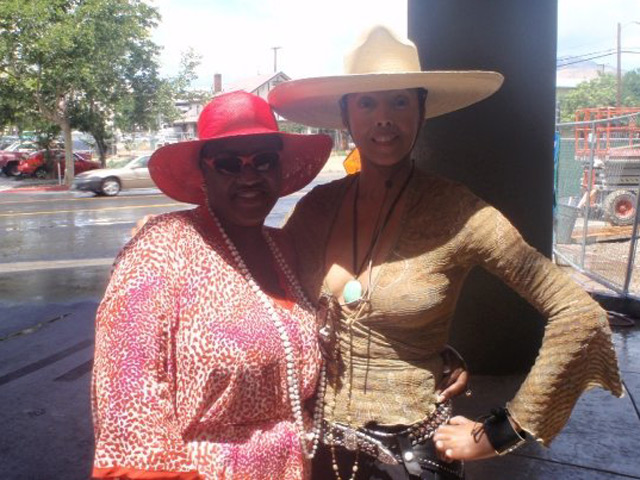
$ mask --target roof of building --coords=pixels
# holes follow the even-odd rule
[[[593,62],[582,62],[570,66],[559,68],[556,73],[556,87],[567,89],[576,88],[580,83],[594,79],[603,74],[615,73],[615,69],[610,66]]]
[[[291,80],[291,78],[283,72],[279,71],[274,73],[264,74],[242,79],[231,83],[223,88],[221,92],[214,94],[214,96],[223,93],[240,90],[246,91],[250,93],[256,93],[262,86],[277,78],[278,82]],[[180,118],[173,123],[176,124],[190,124],[197,123],[198,118],[201,111],[201,105],[189,104],[189,108],[183,112]]]
[[[277,77],[282,77],[278,80],[287,81],[291,79],[288,75],[280,71],[280,72],[258,75],[236,81],[223,88],[224,92],[243,90],[252,93],[256,91],[262,86]]]

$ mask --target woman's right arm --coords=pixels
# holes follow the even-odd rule
[[[142,478],[192,480],[200,478],[191,464],[182,438],[180,425],[175,408],[175,387],[171,343],[172,327],[177,316],[177,278],[174,259],[177,241],[170,225],[160,219],[155,219],[142,229],[118,256],[107,291],[97,313],[94,367],[92,383],[92,403],[94,419],[95,450],[93,478]]]
[[[594,300],[548,259],[526,243],[518,232],[502,214],[492,207],[480,203],[476,213],[468,223],[463,235],[476,264],[482,265],[516,291],[548,319],[541,347],[535,362],[516,395],[496,417],[508,433],[508,443],[516,441],[525,434],[547,446],[565,425],[580,395],[586,390],[598,386],[619,397],[623,392],[614,348],[606,314]],[[484,433],[486,427],[462,417],[455,417],[434,436],[438,450],[451,458],[469,460],[495,455],[495,449]],[[511,429],[506,428],[505,417],[511,424]]]

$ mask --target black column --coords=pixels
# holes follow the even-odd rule
[[[467,109],[430,120],[426,123],[416,149],[421,167],[465,183],[473,191],[503,212],[520,231],[529,243],[548,256],[551,252],[553,173],[553,143],[555,108],[555,79],[557,20],[557,0],[409,0],[408,19],[409,36],[419,48],[423,70],[464,70],[475,69],[500,71],[506,78],[501,90],[491,98]],[[504,373],[528,369],[539,347],[544,321],[529,305],[488,273],[479,270],[472,272],[464,288],[453,325],[453,342],[466,357],[472,370],[487,373]]]

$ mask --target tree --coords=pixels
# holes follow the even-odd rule
[[[601,74],[596,78],[579,84],[576,89],[570,92],[560,99],[560,118],[562,122],[569,122],[574,121],[574,115],[576,110],[583,108],[592,108],[599,107],[616,106],[616,77],[612,74]],[[622,79],[622,85],[621,106],[632,107],[640,107],[640,70],[626,72]]]
[[[623,78],[621,101],[626,106],[636,106],[640,107],[640,68],[626,73]]]
[[[69,116],[71,120],[71,127],[78,130],[91,134],[94,140],[96,149],[102,166],[106,167],[106,156],[109,142],[112,138],[113,134],[109,124],[110,111],[103,107],[102,103],[92,98],[86,98],[81,101],[74,100],[69,106]]]
[[[123,131],[134,131],[142,129],[156,129],[160,127],[160,121],[171,122],[179,118],[179,112],[176,108],[174,100],[178,98],[191,100],[195,98],[199,99],[203,94],[188,89],[191,84],[197,77],[196,70],[202,58],[192,48],[181,54],[180,69],[177,76],[169,78],[160,78],[156,63],[141,55],[135,64],[144,66],[144,68],[127,72],[131,89],[128,95],[122,96],[116,110],[115,125]]]
[[[608,74],[601,74],[596,78],[579,84],[576,89],[570,92],[560,100],[560,105],[561,121],[566,122],[574,121],[574,117],[575,111],[581,108],[596,107],[615,106],[616,102],[616,79],[614,75]]]
[[[1,0],[0,5],[0,84],[10,84],[24,98],[30,98],[44,118],[60,127],[64,135],[66,166],[66,181],[69,185],[73,178],[72,143],[71,131],[75,114],[78,124],[83,124],[97,139],[107,131],[106,122],[123,95],[133,91],[132,79],[155,61],[157,48],[150,39],[150,30],[157,25],[159,17],[157,10],[140,0]]]

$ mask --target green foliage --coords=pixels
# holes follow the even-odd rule
[[[583,108],[592,108],[599,107],[616,106],[616,77],[612,74],[602,74],[597,78],[579,84],[576,89],[566,94],[559,102],[561,122],[570,122],[575,120],[574,114],[576,110]],[[640,70],[635,70],[626,73],[622,78],[621,106],[626,107],[640,107]]]
[[[38,113],[61,128],[69,139],[72,124],[82,125],[99,140],[110,127],[110,118],[126,98],[138,95],[149,97],[159,82],[156,59],[158,48],[150,39],[150,31],[160,19],[156,9],[139,0],[1,0],[0,5],[0,93],[11,92],[15,100],[2,100],[0,104],[0,126],[26,115],[33,117],[37,107]],[[146,107],[134,108],[139,122],[145,121]],[[147,105],[144,100],[130,100],[130,103]],[[70,182],[74,173],[68,170],[66,178]],[[73,162],[67,161],[68,168],[73,169]],[[71,158],[70,144],[66,155]]]
[[[561,121],[565,122],[569,122],[574,120],[575,111],[581,108],[596,107],[615,106],[616,102],[616,81],[615,76],[608,74],[601,74],[596,78],[589,81],[580,83],[575,90],[568,93],[560,102],[560,107]]]
[[[191,47],[181,54],[180,69],[178,75],[172,79],[172,87],[177,95],[184,97],[189,93],[188,88],[197,77],[196,70],[201,62],[202,56]]]
[[[141,54],[135,65],[145,66],[135,71],[128,72],[131,86],[131,95],[125,95],[121,99],[116,110],[115,124],[121,131],[133,132],[145,129],[159,129],[161,122],[169,123],[179,118],[180,113],[175,106],[175,99],[206,102],[211,93],[189,90],[190,85],[197,77],[196,70],[201,61],[201,55],[197,54],[192,48],[181,54],[180,69],[177,76],[172,78],[159,78],[157,64]]]
[[[94,139],[96,148],[103,167],[106,166],[106,159],[109,141],[113,139],[113,133],[107,121],[109,117],[109,113],[101,104],[90,99],[72,102],[69,107],[69,115],[72,120],[71,127],[84,132],[90,133]]]
[[[625,106],[635,106],[640,107],[640,68],[626,73],[623,78],[622,93],[621,103]]]
[[[299,134],[303,134],[309,132],[309,127],[296,123],[288,121],[282,121],[282,119],[279,123],[279,127],[282,132]]]

